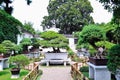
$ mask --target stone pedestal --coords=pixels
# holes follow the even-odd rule
[[[0,71],[4,70],[2,69],[5,68],[9,68],[8,58],[0,58]]]
[[[19,78],[19,75],[11,75],[11,79]]]
[[[89,78],[93,78],[95,80],[111,80],[111,73],[108,71],[107,66],[97,66],[91,63],[88,63],[89,67]]]

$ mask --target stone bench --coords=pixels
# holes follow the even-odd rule
[[[47,66],[49,66],[49,64],[64,64],[65,67],[68,62],[69,64],[70,59],[68,58],[68,54],[66,53],[45,53],[45,58],[42,60],[41,61],[42,63],[46,63]]]

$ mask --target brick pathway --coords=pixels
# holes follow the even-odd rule
[[[70,66],[50,66],[48,67],[44,66],[40,66],[40,68],[43,72],[42,76],[41,76],[40,80],[72,80],[70,72],[70,68],[71,70]]]

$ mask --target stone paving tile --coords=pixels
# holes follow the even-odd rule
[[[41,76],[40,80],[72,80],[72,79],[70,72],[70,68],[71,70],[70,66],[50,66],[48,67],[44,66],[40,66],[40,68],[43,72],[42,76]]]

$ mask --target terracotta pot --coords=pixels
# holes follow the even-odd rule
[[[96,65],[100,66],[107,65],[107,63],[108,59],[104,58],[102,59],[98,59],[93,57],[89,57],[89,62],[95,65]]]

